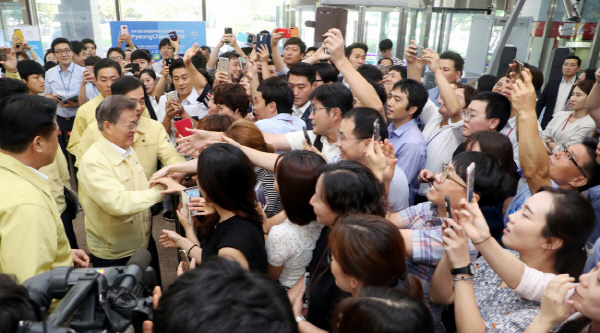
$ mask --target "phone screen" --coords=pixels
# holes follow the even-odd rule
[[[303,131],[305,139],[308,145],[312,147],[313,145],[307,130],[306,126],[303,126]]]

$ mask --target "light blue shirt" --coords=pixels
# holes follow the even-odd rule
[[[437,86],[428,90],[428,96],[431,101],[438,107],[441,105],[438,102],[439,93],[439,89]]]
[[[84,68],[73,63],[72,62],[66,72],[66,73],[62,71],[60,65],[58,65],[48,70],[45,74],[45,89],[44,94],[57,94],[69,98],[79,95],[79,89],[82,83]],[[67,108],[59,106],[57,108],[57,115],[66,118],[76,117],[77,107]]]
[[[404,173],[408,181],[410,190],[409,197],[409,202],[412,206],[414,198],[418,191],[420,185],[418,181],[418,177],[419,173],[425,166],[427,158],[427,146],[425,140],[414,119],[412,119],[394,130],[393,123],[389,125],[388,129],[389,135],[389,142],[393,144],[396,158],[398,159],[397,165]]]
[[[285,134],[291,132],[297,131],[301,131],[306,124],[302,119],[293,117],[287,113],[280,113],[275,116],[271,118],[260,120],[254,123],[261,131],[272,134]]]

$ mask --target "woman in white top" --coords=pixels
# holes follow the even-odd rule
[[[565,147],[575,143],[580,143],[586,137],[591,137],[595,129],[595,123],[589,114],[586,108],[586,102],[589,94],[594,84],[594,80],[583,80],[576,85],[569,101],[572,111],[562,111],[555,113],[552,119],[543,132],[543,139],[546,145],[548,154],[554,154],[561,146]]]
[[[314,153],[306,151],[291,151],[279,156],[276,163],[275,171],[276,185],[285,213],[287,217],[284,222],[271,228],[268,234],[266,245],[268,264],[267,272],[273,279],[277,280],[285,287],[289,288],[301,278],[312,257],[316,242],[323,226],[315,221],[316,217],[309,201],[314,194],[317,180],[321,173],[322,166],[326,164],[322,157]]]

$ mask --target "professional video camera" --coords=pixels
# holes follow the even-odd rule
[[[46,332],[51,333],[76,332],[141,332],[143,320],[151,319],[152,313],[152,291],[157,282],[154,268],[148,267],[151,257],[147,250],[138,250],[132,256],[126,266],[99,268],[74,269],[73,267],[59,267],[47,272],[35,276],[25,281],[24,285],[28,290],[30,299],[39,322],[20,322],[18,333]],[[62,299],[59,305],[46,317],[52,299]]]

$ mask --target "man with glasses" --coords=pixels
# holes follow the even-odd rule
[[[509,215],[518,210],[525,200],[544,186],[550,186],[559,187],[566,190],[581,191],[598,184],[600,176],[600,166],[595,162],[597,141],[593,139],[586,139],[581,143],[573,144],[560,150],[548,157],[544,144],[537,131],[538,124],[535,111],[536,101],[536,95],[530,72],[527,70],[522,73],[523,80],[519,79],[512,84],[511,103],[517,114],[518,130],[517,134],[519,145],[519,156],[523,174],[528,184],[520,189],[507,208],[504,220],[506,225]]]
[[[44,96],[54,100],[58,103],[57,114],[57,122],[59,126],[59,144],[65,155],[67,146],[77,110],[78,105],[77,97],[83,78],[84,68],[75,64],[72,60],[72,47],[70,41],[65,38],[57,38],[52,41],[51,47],[58,61],[59,65],[48,70],[45,75],[45,85]]]
[[[150,207],[162,199],[162,185],[149,188],[146,176],[136,153],[131,146],[134,141],[138,123],[136,111],[139,104],[126,97],[118,95],[108,97],[99,104],[96,114],[98,128],[102,133],[102,138],[91,146],[81,158],[78,176],[79,182],[79,198],[85,214],[85,225],[88,248],[91,254],[91,261],[94,267],[104,267],[126,264],[130,256],[138,249],[148,249],[157,263],[156,245],[151,237],[151,218]]]
[[[330,162],[336,162],[340,160],[353,160],[369,167],[366,155],[374,132],[374,123],[377,119],[381,125],[385,121],[375,109],[361,107],[355,108],[344,114],[338,132],[338,138],[337,145],[340,150],[340,154],[339,158],[330,159]],[[389,212],[398,212],[409,207],[409,188],[407,178],[402,170],[396,165],[393,177],[390,184],[387,200]],[[388,129],[384,126],[380,126],[379,134],[381,142],[388,138]]]
[[[467,139],[477,132],[486,131],[493,131],[500,132],[505,126],[510,116],[511,108],[511,104],[507,97],[501,94],[493,92],[482,92],[474,96],[471,102],[464,111],[462,110],[463,125],[462,130],[462,135]],[[465,143],[461,143],[453,154],[455,155],[466,150]]]

